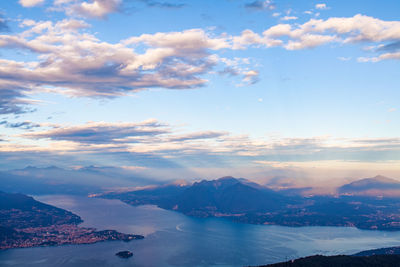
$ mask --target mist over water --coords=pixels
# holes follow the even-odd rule
[[[7,266],[149,266],[240,266],[272,263],[308,255],[319,254],[331,255],[338,254],[352,254],[362,250],[400,245],[400,232],[366,231],[353,228],[335,227],[304,227],[296,228],[277,226],[254,225],[235,223],[224,219],[214,218],[202,219],[190,217],[171,211],[160,209],[154,206],[145,206],[133,207],[116,200],[100,199],[61,195],[55,196],[40,196],[35,199],[72,211],[81,216],[84,222],[81,226],[103,229],[113,229],[127,233],[142,234],[146,236],[144,240],[137,240],[127,243],[119,241],[105,242],[88,245],[75,245],[5,250],[0,252],[0,266]],[[129,259],[121,259],[113,255],[120,250],[131,250],[135,255]]]

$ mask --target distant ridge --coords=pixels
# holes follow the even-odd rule
[[[372,178],[367,178],[359,180],[353,182],[342,186],[338,188],[338,193],[344,195],[358,195],[363,196],[361,195],[370,196],[400,196],[400,181],[380,175],[378,175]]]
[[[276,191],[242,178],[236,178],[228,176],[213,180],[203,180],[190,185],[177,183],[139,189],[127,192],[109,192],[97,196],[107,198],[116,198],[132,205],[156,205],[161,208],[177,211],[187,215],[198,217],[223,217],[237,222],[257,224],[295,226],[349,226],[364,229],[396,231],[400,229],[400,216],[398,212],[400,203],[392,198],[378,197],[376,189],[380,185],[400,186],[400,182],[388,180],[390,178],[375,177],[369,180],[353,183],[347,186],[343,186],[342,191],[348,193],[343,195],[305,196],[291,194],[286,191]],[[367,189],[374,188],[370,196],[354,196],[355,192],[361,192],[361,185],[367,185]]]

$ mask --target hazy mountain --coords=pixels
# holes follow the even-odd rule
[[[0,189],[9,192],[16,192],[28,194],[82,194],[97,193],[112,190],[137,187],[138,186],[146,186],[152,184],[159,184],[159,181],[138,175],[128,170],[114,167],[100,167],[92,166],[69,170],[60,168],[54,166],[43,168],[28,166],[27,168],[0,172]]]
[[[216,180],[195,182],[191,185],[170,184],[162,186],[158,186],[122,193],[109,193],[101,196],[108,198],[116,198],[133,205],[152,204],[165,209],[175,210],[191,216],[202,217],[225,217],[235,221],[257,224],[272,224],[290,226],[351,226],[363,229],[400,230],[400,225],[396,223],[400,218],[400,203],[390,198],[381,198],[366,196],[354,196],[350,195],[334,196],[330,195],[320,196],[296,196],[287,192],[275,191],[242,178],[238,179],[231,177],[224,177]]]
[[[105,198],[116,198],[128,203],[132,205],[143,205],[148,204],[157,205],[165,207],[169,207],[173,203],[177,196],[181,194],[185,190],[190,186],[184,185],[174,183],[170,184],[156,186],[152,186],[127,192],[114,192],[103,194],[98,195]]]
[[[338,193],[344,195],[349,195],[372,196],[389,196],[396,197],[400,196],[400,181],[382,176],[379,175],[372,178],[367,178],[355,181],[351,183],[342,186],[338,188]]]
[[[224,177],[219,179],[210,181],[204,180],[196,182],[191,185],[183,185],[171,184],[138,190],[132,192],[108,194],[104,197],[117,198],[134,205],[145,204],[155,204],[163,208],[176,210],[189,215],[202,216],[214,216],[216,213],[230,215],[234,214],[258,212],[275,211],[284,207],[291,199],[263,186],[242,178],[238,179],[231,177]]]
[[[194,213],[199,214],[203,212],[205,216],[216,212],[225,213],[236,213],[251,212],[271,210],[275,210],[281,208],[284,204],[284,197],[272,190],[261,186],[244,179],[236,179],[232,177],[224,177],[217,180],[196,182],[176,198],[173,209],[189,214]]]

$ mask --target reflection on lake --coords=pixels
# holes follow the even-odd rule
[[[205,219],[193,218],[171,211],[162,210],[154,206],[145,206],[133,207],[116,200],[99,199],[71,196],[38,196],[37,200],[69,210],[81,216],[84,221],[83,226],[101,229],[114,229],[125,233],[142,234],[147,237],[143,240],[136,240],[128,243],[117,241],[100,243],[88,245],[75,245],[6,250],[0,252],[0,266],[165,266],[207,266],[211,265],[232,266],[257,265],[271,263],[313,254],[351,254],[362,250],[400,245],[400,232],[365,231],[353,228],[335,227],[309,227],[293,228],[287,227],[254,225],[234,223],[224,219],[213,218]],[[122,250],[131,250],[135,255],[129,259],[118,258],[113,254]]]

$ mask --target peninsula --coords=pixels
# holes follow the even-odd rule
[[[12,194],[0,192],[0,249],[21,248],[43,246],[51,246],[69,244],[89,244],[104,241],[115,240],[130,241],[136,239],[143,239],[144,237],[140,235],[125,234],[112,230],[105,230],[99,231],[94,228],[79,227],[79,224],[83,222],[79,216],[68,211],[36,201],[31,197],[21,194]]]

